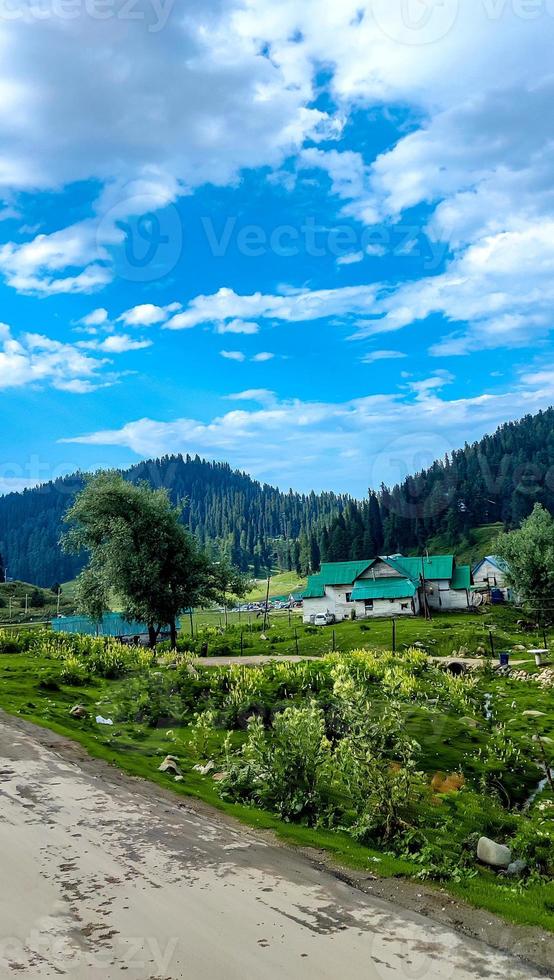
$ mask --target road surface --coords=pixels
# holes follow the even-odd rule
[[[58,736],[0,716],[0,978],[68,977],[90,980],[123,977],[144,980],[297,980],[396,980],[464,980],[481,976],[491,980],[518,980],[542,975],[516,958],[460,936],[451,929],[354,888],[304,856],[244,829],[200,804],[190,803],[87,757],[83,750]]]

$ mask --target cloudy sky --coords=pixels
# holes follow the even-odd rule
[[[158,0],[0,0],[0,397],[3,413],[0,489],[18,488],[80,468],[122,464],[170,452],[189,452],[224,460],[283,488],[343,490],[362,496],[370,485],[393,481],[504,422],[554,402],[553,300],[554,276],[553,2],[544,0]]]

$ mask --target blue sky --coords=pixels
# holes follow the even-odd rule
[[[4,416],[0,490],[16,489],[80,468],[125,464],[170,452],[188,452],[223,460],[284,488],[349,491],[360,496],[383,480],[391,483],[503,422],[552,404],[554,391],[554,360],[550,335],[554,294],[554,221],[551,56],[554,22],[549,3],[509,0],[373,0],[367,3],[330,0],[207,0],[180,5],[177,0],[44,0],[41,6],[22,0],[0,12],[0,397]]]

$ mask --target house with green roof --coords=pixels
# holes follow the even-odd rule
[[[454,556],[428,556],[415,558],[393,555],[358,561],[323,563],[319,573],[310,576],[304,593],[303,610],[304,623],[313,622],[316,615],[324,614],[334,617],[335,621],[380,617],[413,616],[425,610],[425,605],[432,609],[466,609],[470,607],[471,570],[469,566],[457,566]]]

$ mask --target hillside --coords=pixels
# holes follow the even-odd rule
[[[419,553],[424,549],[456,552],[462,557],[476,558],[489,551],[498,529],[518,527],[537,501],[554,514],[554,408],[502,426],[494,433],[435,462],[427,469],[410,476],[402,483],[391,488],[382,487],[366,501],[348,503],[344,511],[331,522],[321,541],[321,555],[333,560],[362,558],[375,553]]]
[[[0,623],[32,622],[52,619],[57,614],[58,608],[57,592],[40,588],[27,582],[15,581],[7,583],[0,583]],[[74,610],[74,598],[72,593],[63,586],[61,590],[59,605],[60,614],[67,615],[72,614]]]
[[[260,578],[270,565],[289,570],[299,565],[300,540],[321,521],[329,521],[345,507],[348,498],[330,493],[305,495],[291,492],[284,493],[222,463],[211,463],[196,457],[169,456],[140,463],[122,473],[126,478],[134,482],[145,480],[154,486],[167,488],[174,503],[184,502],[183,520],[204,545],[215,554],[226,552],[235,564]],[[0,498],[0,549],[10,577],[34,582],[47,588],[57,581],[70,581],[76,577],[84,560],[62,552],[59,542],[63,527],[63,515],[83,483],[83,474],[77,474],[19,493],[13,493]]]
[[[222,463],[211,463],[196,457],[169,456],[137,464],[122,474],[131,481],[146,480],[154,486],[167,488],[173,502],[184,502],[183,521],[214,556],[224,553],[241,568],[262,579],[268,568],[301,576],[318,567],[320,562],[362,558],[382,553],[417,553],[424,549],[455,552],[464,560],[474,560],[489,552],[500,527],[516,527],[538,501],[554,514],[554,408],[500,427],[495,433],[456,451],[395,487],[372,490],[366,500],[358,502],[344,495],[284,493]],[[63,554],[59,546],[63,515],[84,480],[80,473],[44,486],[0,498],[0,551],[11,577],[49,586],[54,582],[72,580],[82,567],[82,559]]]

